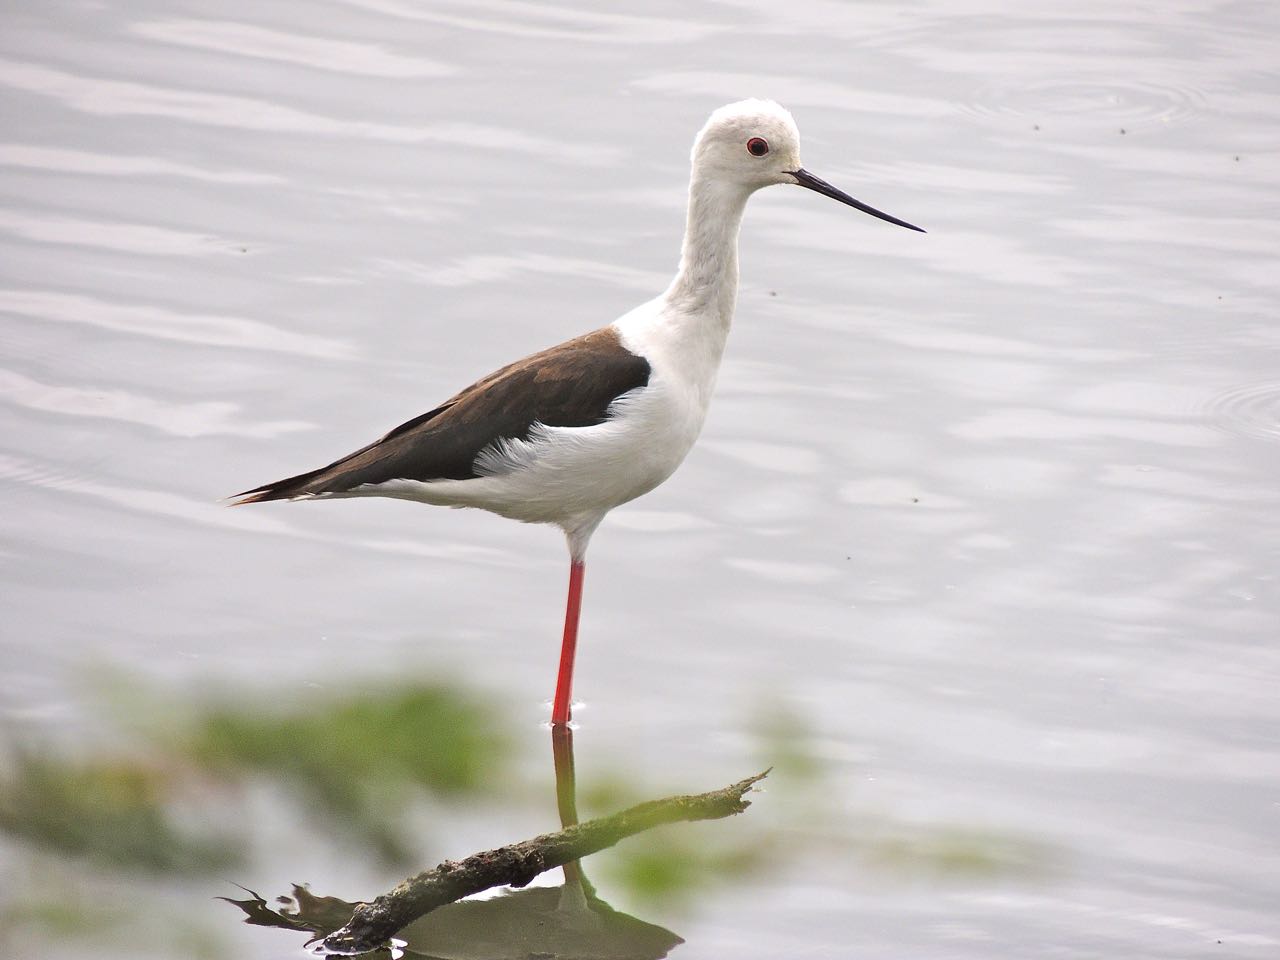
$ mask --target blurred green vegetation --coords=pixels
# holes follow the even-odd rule
[[[762,768],[769,767],[775,772],[770,778],[771,785],[781,790],[803,793],[821,784],[826,776],[829,763],[819,756],[816,734],[806,717],[793,705],[783,700],[761,698],[750,715],[748,728],[756,764]]]
[[[279,698],[226,697],[202,703],[164,698],[146,688],[114,682],[110,693],[117,721],[138,740],[119,756],[86,761],[61,755],[53,749],[12,749],[0,769],[0,829],[36,845],[117,867],[174,873],[207,873],[243,862],[244,842],[235,832],[237,788],[253,782],[275,783],[298,799],[340,839],[360,845],[388,865],[413,864],[418,848],[404,822],[414,805],[428,796],[455,798],[494,789],[502,780],[510,750],[509,738],[496,727],[496,708],[444,685],[304,697],[282,705]],[[196,829],[189,822],[207,820],[211,807],[221,814],[222,830]]]
[[[86,879],[113,884],[126,872],[156,876],[204,875],[245,864],[256,816],[249,803],[262,787],[310,813],[326,843],[356,849],[364,861],[414,870],[434,862],[409,823],[426,804],[483,798],[506,805],[531,802],[550,812],[556,803],[548,756],[535,789],[512,790],[514,736],[501,726],[502,709],[446,683],[287,696],[245,690],[183,699],[110,676],[98,688],[112,723],[98,742],[110,743],[91,759],[30,743],[0,751],[0,829],[25,844],[36,862],[94,865]],[[847,738],[829,742],[816,735],[804,712],[782,701],[756,700],[735,754],[774,771],[750,799],[760,807],[726,823],[676,824],[635,837],[590,860],[590,870],[606,877],[608,890],[633,904],[687,910],[714,887],[758,880],[776,883],[813,869],[916,880],[980,882],[1041,875],[1053,867],[1053,851],[988,825],[907,822],[889,813],[867,808],[858,794],[858,765],[829,759],[833,749],[847,749]],[[101,902],[71,902],[25,892],[0,904],[0,945],[38,938],[79,940],[109,926]],[[585,819],[660,796],[718,787],[746,770],[716,770],[722,782],[691,783],[686,770],[672,783],[639,781],[624,751],[605,754],[606,770],[594,759],[577,796]],[[186,955],[209,954],[196,937]]]
[[[195,912],[157,897],[140,897],[135,888],[124,895],[119,884],[102,877],[82,877],[71,871],[42,872],[40,878],[25,877],[23,889],[14,891],[0,906],[0,957],[35,958],[77,955],[181,958],[185,960],[222,960],[233,955],[226,937],[204,919],[191,916]],[[54,944],[65,944],[60,951]]]
[[[872,830],[858,852],[865,863],[880,872],[890,872],[908,879],[937,879],[951,881],[998,879],[1016,876],[1026,879],[1049,873],[1054,865],[1054,853],[1043,845],[1029,839],[1000,833],[994,830],[946,825],[937,826],[921,825],[909,830],[901,824],[883,824],[880,832]]]
[[[601,855],[594,869],[608,880],[608,889],[619,891],[637,903],[661,904],[666,910],[693,902],[697,894],[723,884],[776,879],[781,872],[811,868],[848,870],[851,876],[893,877],[903,882],[978,882],[1043,879],[1057,869],[1056,851],[1032,839],[988,825],[906,821],[892,813],[868,807],[857,793],[857,770],[825,758],[824,744],[802,711],[783,699],[760,697],[753,702],[747,727],[750,752],[759,768],[772,767],[771,774],[748,799],[767,802],[726,831],[711,825],[682,825],[655,830]],[[624,770],[584,779],[580,797],[583,811],[609,811],[643,799]],[[658,795],[657,788],[649,787],[648,797]]]
[[[416,847],[407,837],[400,821],[423,790],[450,797],[494,789],[507,761],[511,743],[495,724],[497,711],[448,687],[421,686],[282,709],[249,710],[221,705],[204,711],[186,736],[175,741],[184,756],[204,769],[237,776],[249,771],[275,779],[289,786],[312,810],[331,818],[344,834],[368,842],[385,863],[410,866]]]
[[[731,838],[713,837],[705,826],[681,825],[646,833],[641,841],[621,844],[616,854],[602,865],[611,889],[620,889],[637,903],[664,904],[673,901],[691,902],[695,894],[706,894],[715,886],[734,881],[744,881],[785,864],[787,858],[777,859],[773,836],[741,827],[735,830]]]
[[[86,938],[119,928],[125,919],[118,906],[114,908],[101,904],[88,902],[64,890],[57,895],[25,891],[17,898],[0,909],[0,946],[11,946],[21,938],[40,939],[59,939]]]
[[[76,761],[16,751],[0,783],[0,828],[23,839],[75,855],[114,865],[166,873],[198,873],[221,869],[241,862],[244,848],[236,837],[179,825],[168,810],[182,784],[171,768],[135,759]]]
[[[380,788],[415,784],[440,793],[463,793],[482,787],[484,778],[500,767],[508,745],[494,726],[494,711],[445,687],[413,687],[401,690],[320,703],[288,711],[269,709],[258,712],[220,706],[203,712],[186,748],[190,757],[203,764],[222,769],[250,768],[310,785],[320,797],[334,797],[337,804],[345,806],[352,783],[370,783]]]

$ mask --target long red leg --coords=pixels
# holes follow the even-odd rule
[[[569,588],[557,684],[552,713],[552,726],[561,726],[569,723],[573,671],[575,658],[585,564],[581,561],[572,561],[570,569]]]

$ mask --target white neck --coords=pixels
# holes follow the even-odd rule
[[[733,316],[738,284],[737,242],[742,217],[750,191],[740,186],[709,178],[695,176],[690,185],[687,220],[680,264],[675,278],[663,296],[667,306],[683,314],[696,316],[703,322],[723,327],[725,336]]]
[[[679,378],[690,389],[699,410],[698,426],[708,407],[733,316],[738,284],[737,244],[739,228],[750,189],[696,176],[691,183],[686,231],[678,273],[664,294],[626,315],[615,324],[629,348],[664,365],[667,376]]]

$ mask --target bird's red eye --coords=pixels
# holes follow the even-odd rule
[[[765,139],[758,137],[753,137],[747,141],[746,147],[749,153],[756,157],[764,157],[769,151],[769,145]]]

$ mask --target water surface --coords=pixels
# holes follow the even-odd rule
[[[610,516],[593,543],[579,667],[579,770],[623,771],[660,791],[717,787],[757,769],[760,711],[780,701],[808,730],[833,816],[814,828],[780,785],[749,814],[792,839],[793,855],[762,876],[641,914],[686,938],[676,956],[1073,957],[1273,956],[1280,947],[1280,642],[1280,325],[1280,52],[1277,16],[1266,4],[987,4],[659,3],[621,14],[575,3],[90,3],[54,1],[5,12],[0,51],[0,472],[4,613],[0,709],[16,735],[93,748],[103,737],[85,678],[109,667],[177,691],[252,683],[277,694],[438,675],[501,694],[531,745],[530,779],[548,778],[539,727],[553,680],[566,563],[557,532],[402,503],[342,502],[224,510],[217,498],[334,459],[512,358],[600,325],[662,288],[677,260],[689,142],[711,108],[742,96],[772,96],[792,108],[805,135],[805,166],[869,203],[930,230],[920,237],[795,190],[759,194],[745,217],[737,322],[704,438],[670,483]],[[867,835],[925,837],[957,828],[1045,852],[1033,871],[954,876],[922,854],[894,864],[858,853]],[[358,899],[398,879],[315,851],[305,822],[286,841],[260,842],[245,882],[282,893],[293,880]],[[294,956],[286,934],[235,927],[219,880],[188,882],[165,900],[207,932],[216,955]],[[551,824],[547,814],[459,815],[444,855],[460,855]],[[44,861],[27,846],[5,841],[6,889]]]

